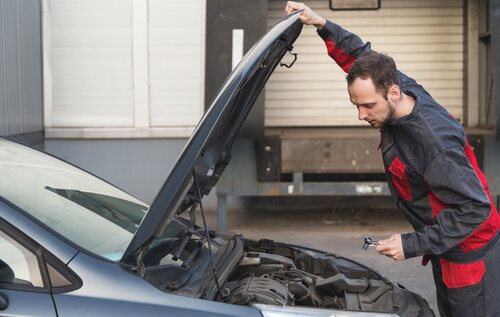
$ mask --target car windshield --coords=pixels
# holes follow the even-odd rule
[[[0,196],[14,204],[56,232],[88,251],[115,261],[119,260],[127,247],[148,209],[147,205],[124,192],[92,175],[64,162],[42,153],[21,145],[0,139]]]

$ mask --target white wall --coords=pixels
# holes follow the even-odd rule
[[[46,138],[131,138],[154,137],[188,137],[203,113],[205,19],[205,0],[164,1],[160,0],[43,0],[45,108]]]

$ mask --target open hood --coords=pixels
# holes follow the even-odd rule
[[[173,168],[149,209],[120,261],[122,265],[136,268],[140,265],[140,261],[150,242],[162,232],[164,227],[174,215],[179,214],[194,205],[214,187],[231,158],[231,148],[242,125],[268,79],[284,55],[292,49],[292,45],[301,32],[302,24],[298,19],[300,11],[285,17],[279,22],[250,49],[226,80],[216,96],[208,110],[201,119],[192,135],[177,160]]]

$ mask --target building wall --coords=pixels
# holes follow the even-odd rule
[[[37,146],[42,142],[43,120],[42,71],[41,27],[40,0],[0,0],[0,136],[8,136]]]
[[[158,0],[91,0],[81,1],[59,0],[43,0],[44,8],[43,13],[45,66],[45,129],[47,138],[95,138],[102,139],[126,138],[189,137],[203,112],[204,80],[205,0],[166,1]]]

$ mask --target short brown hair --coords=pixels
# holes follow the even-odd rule
[[[396,65],[393,59],[385,54],[372,51],[356,59],[346,77],[349,86],[355,79],[359,77],[363,79],[371,78],[375,86],[377,91],[383,94],[384,98],[387,98],[389,87],[395,84],[399,86],[400,85]]]

